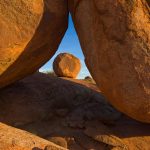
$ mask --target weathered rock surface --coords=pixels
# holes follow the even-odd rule
[[[0,121],[14,126],[19,126],[23,124],[28,124],[34,122],[38,120],[49,119],[55,115],[59,116],[67,114],[75,107],[80,106],[79,112],[85,109],[91,109],[93,113],[91,117],[97,117],[101,120],[114,120],[121,114],[115,110],[107,103],[102,95],[98,91],[97,87],[88,83],[79,80],[69,79],[63,79],[55,77],[50,77],[47,75],[41,73],[37,73],[33,75],[22,80],[7,88],[0,89]],[[81,118],[86,117],[87,113],[82,111]],[[95,107],[99,107],[100,111],[96,113],[94,109]],[[85,103],[91,102],[89,105]],[[73,117],[70,113],[70,118]],[[91,89],[90,86],[91,85]]]
[[[69,6],[81,44],[83,51],[84,51],[86,63],[93,77],[98,85],[100,89],[105,95],[111,103],[115,107],[122,112],[137,120],[150,123],[150,10],[145,0],[129,0],[131,1],[121,0],[123,1],[117,0],[113,1],[107,0],[86,0],[88,1],[80,0],[69,0]]]
[[[0,150],[43,150],[48,144],[51,149],[52,150],[68,150],[64,148],[56,145],[53,143],[38,137],[27,132],[17,129],[14,128],[6,125],[2,123],[0,123]]]
[[[81,80],[70,79],[64,78],[51,77],[40,73],[37,73],[20,81],[6,88],[0,89],[0,122],[6,123],[12,126],[28,131],[48,140],[53,139],[56,137],[63,138],[67,142],[68,150],[83,150],[87,149],[102,150],[107,150],[115,149],[124,150],[126,147],[129,150],[145,150],[149,149],[150,137],[150,128],[149,124],[140,123],[127,117],[123,115],[119,112],[114,109],[111,105],[109,105],[98,89],[94,84],[87,83]],[[12,137],[18,141],[17,136],[13,136],[18,134],[21,136],[20,132],[15,132],[6,128],[8,133],[7,134],[4,128],[0,128],[0,141],[4,141],[3,142],[8,140],[7,136]],[[37,141],[33,138],[28,138],[26,145],[33,142],[30,141]],[[18,143],[19,147],[18,150],[23,150],[24,146],[20,145],[17,141],[13,143]],[[1,136],[4,131],[6,134],[4,138]],[[43,149],[45,145],[39,149],[44,150]],[[8,135],[11,131],[11,136]],[[12,147],[10,150],[14,150]],[[47,145],[47,150],[49,147]],[[18,139],[22,140],[23,138]],[[62,143],[59,144],[63,145]]]
[[[34,72],[41,67],[44,63],[50,59],[57,49],[60,42],[66,30],[67,26],[68,13],[67,6],[67,0],[51,0],[53,1],[41,0],[0,0],[0,88],[5,86],[30,74]]]
[[[53,63],[53,67],[54,71],[55,72],[57,76],[62,77],[76,78],[81,68],[81,64],[79,59],[73,55],[68,53],[62,53],[58,55],[55,59]]]

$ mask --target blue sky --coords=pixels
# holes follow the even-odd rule
[[[52,64],[54,60],[55,57],[60,53],[61,53],[65,52],[70,53],[74,55],[80,59],[82,66],[81,70],[78,76],[78,78],[84,78],[85,76],[89,76],[90,74],[84,62],[84,58],[81,48],[77,35],[75,31],[73,23],[71,18],[69,15],[69,26],[67,31],[59,47],[59,48],[56,53],[51,59],[51,60],[44,65],[40,70],[41,71],[50,71],[54,70],[52,68]]]

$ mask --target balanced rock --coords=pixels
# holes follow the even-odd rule
[[[83,50],[85,55],[85,60],[88,67],[94,79],[98,85],[100,89],[105,95],[114,107],[123,112],[133,118],[141,121],[150,123],[150,9],[145,0],[139,0],[135,1],[133,0],[127,1],[113,0],[115,1],[105,0],[89,0],[85,1],[75,0],[69,0],[69,6],[81,44]]]
[[[68,53],[62,53],[58,55],[55,59],[53,63],[53,67],[54,71],[55,72],[57,76],[62,77],[76,78],[81,68],[81,64],[79,59],[73,55]]]
[[[40,68],[44,63],[50,59],[57,49],[62,38],[67,28],[68,13],[67,6],[67,0],[51,0],[53,1],[41,0],[0,0],[0,88],[5,86],[28,75],[34,72]]]

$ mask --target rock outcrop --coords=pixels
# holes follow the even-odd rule
[[[31,148],[36,147],[43,150],[46,145],[45,150],[52,150],[53,144],[35,136],[7,126],[1,123],[7,124],[22,129],[67,148],[70,150],[81,150],[85,149],[104,150],[108,149],[131,150],[137,150],[150,149],[150,128],[149,124],[140,123],[125,116],[113,108],[102,95],[96,86],[96,85],[80,80],[52,77],[41,73],[37,73],[20,81],[6,88],[0,89],[0,123],[0,146],[0,150],[22,150],[31,150]]]
[[[68,22],[67,21],[68,19],[67,0],[54,0],[50,1],[44,0],[18,0],[20,1],[12,0],[0,0],[0,88],[5,86],[30,74],[34,72],[40,68],[44,63],[50,59],[57,49],[66,30]]]
[[[122,0],[112,0],[114,1],[106,0],[86,0],[88,1],[80,0],[69,0],[69,6],[75,25],[81,44],[83,50],[85,55],[85,60],[88,67],[94,79],[98,85],[100,89],[105,95],[114,107],[115,107],[122,112],[135,119],[145,122],[150,123],[150,10],[145,0],[132,0],[128,1]]]
[[[68,53],[62,53],[58,55],[55,59],[53,63],[53,69],[56,75],[60,77],[63,77],[76,78],[81,68],[81,64],[79,59],[73,55]]]

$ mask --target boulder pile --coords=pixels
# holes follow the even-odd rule
[[[49,1],[45,0],[18,0],[0,0],[0,88],[7,86],[35,72],[46,62],[51,58],[57,49],[67,28],[68,22],[68,14],[71,13],[84,55],[87,66],[98,86],[112,105],[120,111],[135,119],[143,122],[150,123],[150,8],[146,0],[121,0],[123,1],[117,0],[112,1],[108,0],[53,0]],[[69,72],[66,71],[68,76],[75,77],[79,70],[79,63],[77,66],[78,70],[72,63]],[[72,70],[76,70],[74,74],[68,75]]]

